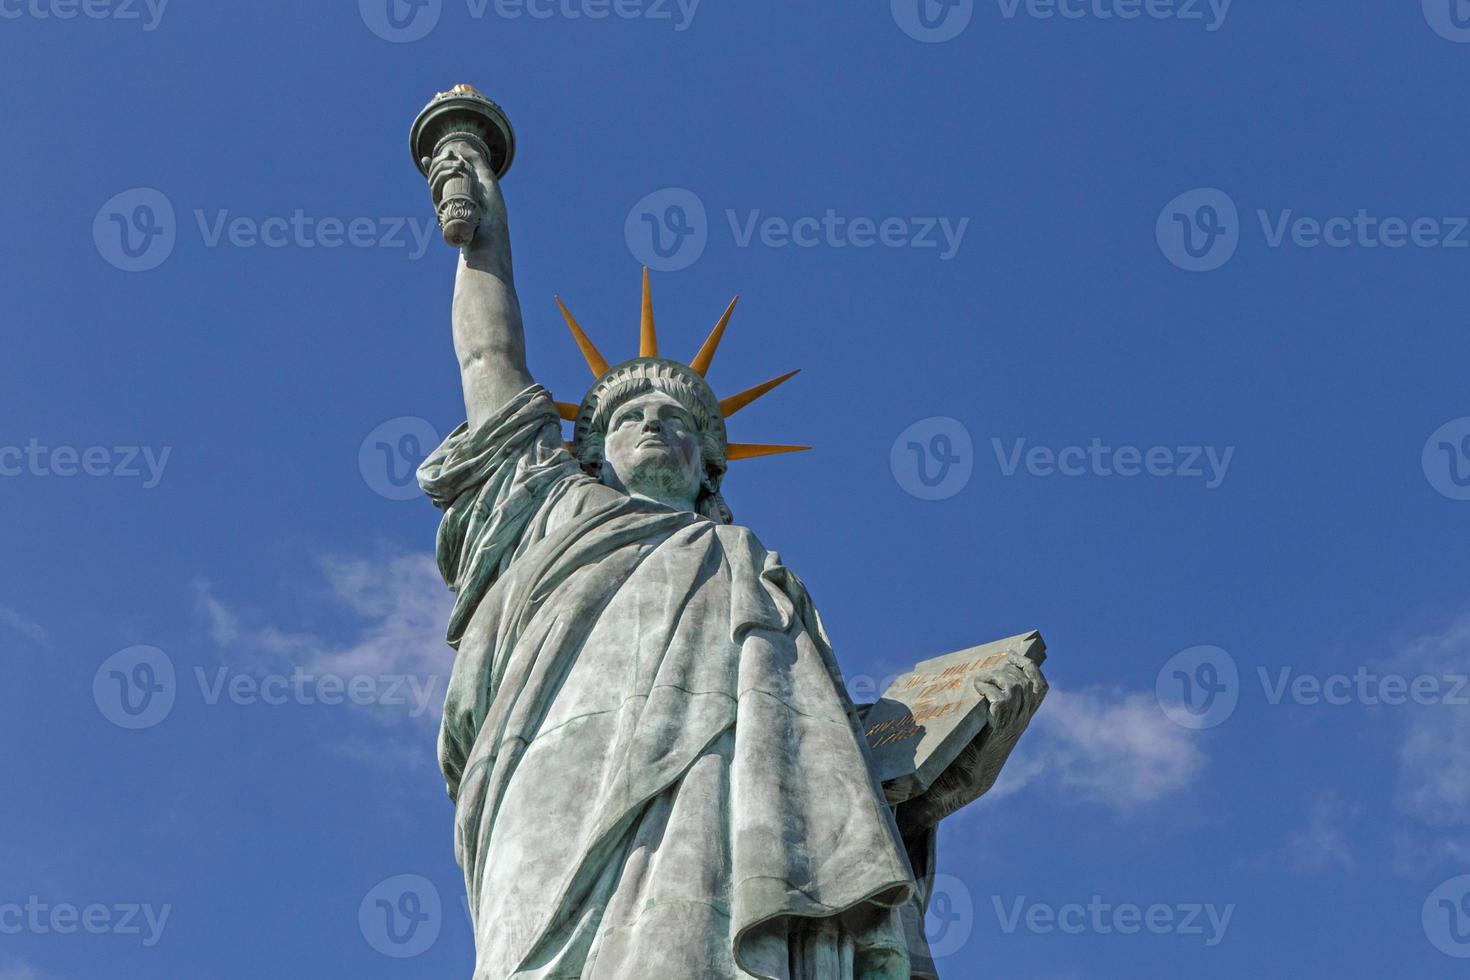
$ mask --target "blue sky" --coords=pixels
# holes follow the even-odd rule
[[[506,190],[533,371],[561,399],[579,398],[589,378],[550,300],[559,292],[610,358],[634,350],[640,265],[650,263],[664,348],[690,356],[733,293],[743,297],[710,379],[727,393],[799,366],[804,373],[730,423],[736,440],[813,443],[813,453],[738,464],[725,483],[732,510],[808,582],[857,694],[919,660],[1036,627],[1049,641],[1052,693],[992,795],[944,824],[942,902],[931,924],[947,977],[1459,977],[1470,954],[1470,512],[1466,160],[1470,5],[1453,0],[1318,3],[872,0],[854,5],[475,0],[290,3],[0,0],[6,302],[3,392],[0,743],[0,979],[468,976],[473,951],[433,739],[451,653],[441,642],[448,598],[431,565],[436,511],[401,488],[410,459],[463,418],[448,322],[453,267],[404,144],[410,119],[435,90],[470,80],[506,107],[521,142]]]

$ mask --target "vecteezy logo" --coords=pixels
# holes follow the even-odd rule
[[[1156,698],[1166,717],[1181,727],[1198,730],[1212,728],[1225,722],[1233,713],[1237,705],[1240,691],[1238,668],[1232,656],[1220,647],[1204,645],[1192,647],[1177,653],[1166,662],[1159,672],[1156,681]]]
[[[403,43],[420,40],[432,31],[439,21],[442,10],[442,0],[359,0],[359,10],[363,21],[370,30],[379,37],[390,42]]]
[[[932,879],[924,923],[930,954],[936,958],[949,956],[959,951],[971,937],[974,924],[974,911],[973,898],[967,885],[960,878],[940,873]]]
[[[708,241],[709,227],[706,210],[702,201],[694,192],[684,188],[671,187],[656,191],[639,200],[630,211],[625,222],[625,240],[630,251],[639,262],[655,271],[678,271],[689,267],[701,257]]]
[[[439,893],[431,881],[419,875],[405,874],[386,879],[369,891],[360,904],[359,913],[360,931],[369,945],[383,955],[395,958],[407,958],[417,956],[428,950],[437,940],[442,926],[442,907]]]
[[[174,706],[177,691],[174,665],[166,653],[156,647],[140,645],[121,650],[108,657],[95,673],[93,681],[93,698],[100,712],[107,720],[124,729],[137,730],[153,727],[165,719]]]
[[[168,198],[156,189],[139,187],[118,193],[104,203],[95,216],[93,226],[94,243],[101,257],[115,267],[128,272],[146,271],[161,265],[172,253],[176,240],[176,224],[174,208]]]
[[[1456,500],[1470,500],[1470,417],[1462,417],[1450,421],[1441,426],[1429,437],[1422,450],[1421,463],[1426,477],[1433,488],[1445,497]]]
[[[930,417],[915,423],[899,434],[890,449],[890,469],[901,488],[911,495],[923,500],[940,500],[956,495],[968,484],[973,470],[974,458],[973,443],[969,432],[961,422],[951,417]]]
[[[1180,195],[1168,203],[1159,214],[1156,224],[1156,236],[1161,251],[1175,266],[1188,271],[1203,272],[1218,269],[1231,259],[1238,248],[1241,232],[1238,211],[1234,202],[1224,191],[1213,188],[1199,188]]]
[[[1422,0],[1424,15],[1431,27],[1444,38],[1459,43],[1470,43],[1470,0]]]
[[[1426,935],[1433,946],[1445,955],[1456,958],[1470,958],[1470,874],[1450,878],[1433,890],[1427,898],[1422,909],[1422,924]]]
[[[975,0],[891,0],[890,5],[893,19],[905,33],[916,40],[927,43],[936,43],[952,40],[967,28],[973,16]]]
[[[363,441],[359,451],[359,469],[367,485],[379,495],[392,500],[409,500],[419,495],[416,473],[419,465],[439,443],[439,437],[430,423],[419,417],[399,417],[384,422],[371,431]]]

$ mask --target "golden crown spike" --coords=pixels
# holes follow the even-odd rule
[[[573,334],[575,340],[594,375],[598,377],[607,372],[609,366],[606,361],[572,315],[559,296],[553,297]]]
[[[739,300],[738,293],[731,301],[729,305],[698,352],[690,363],[690,367],[702,377],[706,375],[730,319]]]
[[[649,276],[649,269],[645,265],[643,269],[642,288],[642,298],[639,357],[658,357],[658,346],[652,304]]]
[[[643,267],[642,295],[638,358],[664,361],[692,371],[702,379],[707,373],[739,299],[738,295],[732,300],[691,362],[687,365],[660,356],[652,302],[648,267]],[[558,295],[555,300],[589,369],[598,381],[621,365],[611,367]],[[731,416],[797,374],[799,368],[731,396],[718,400],[718,409],[723,419]],[[749,459],[807,450],[812,447],[805,445],[734,443],[727,443],[726,460]],[[574,403],[556,402],[558,413],[564,420],[576,422],[582,412],[582,406]]]

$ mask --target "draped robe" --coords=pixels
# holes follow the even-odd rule
[[[443,514],[436,547],[440,571],[457,596],[447,636],[458,652],[446,700],[438,752],[455,811],[455,853],[464,873],[476,943],[475,980],[745,980],[909,980],[928,951],[913,949],[917,887],[906,851],[871,770],[859,723],[816,610],[800,580],[748,531],[608,488],[585,474],[564,447],[556,409],[545,389],[533,384],[473,431],[461,424],[422,465],[419,482]]]

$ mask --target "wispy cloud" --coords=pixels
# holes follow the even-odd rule
[[[199,610],[206,620],[211,637],[232,665],[255,673],[299,669],[312,674],[348,677],[411,677],[422,685],[411,690],[436,690],[441,699],[454,657],[443,638],[452,600],[429,554],[403,554],[384,559],[334,556],[319,559],[317,565],[326,598],[340,611],[348,614],[348,624],[338,635],[317,631],[292,631],[273,624],[257,624],[216,595],[206,583],[197,585]],[[437,705],[420,716],[435,724],[438,720]]]
[[[10,959],[0,963],[0,980],[42,980],[42,975],[33,967],[24,961],[16,959]]]
[[[332,591],[369,625],[351,645],[325,650],[317,664],[323,668],[339,672],[404,672],[425,675],[447,673],[454,657],[444,638],[453,598],[440,576],[432,554],[410,554],[385,562],[351,558],[329,558],[318,563]]]
[[[434,740],[417,738],[386,743],[380,739],[371,739],[360,736],[347,736],[323,747],[332,755],[372,768],[380,769],[386,772],[400,774],[407,772],[436,770],[438,766]]]
[[[15,631],[35,642],[40,643],[46,642],[48,634],[44,627],[26,618],[15,610],[7,606],[0,605],[0,625]],[[0,980],[8,980],[1,973]]]
[[[1405,705],[1406,728],[1398,749],[1399,773],[1396,802],[1400,810],[1431,826],[1447,828],[1470,824],[1470,708],[1461,702]],[[1460,618],[1441,631],[1420,637],[1406,644],[1395,663],[1396,670],[1409,676],[1426,675],[1442,678],[1470,675],[1470,616]],[[1470,690],[1461,689],[1455,701],[1462,702],[1470,695]],[[1453,694],[1453,684],[1445,684],[1445,694]]]
[[[1470,858],[1470,769],[1470,685],[1461,679],[1470,674],[1470,614],[1450,621],[1443,629],[1398,644],[1400,653],[1387,664],[1390,670],[1408,677],[1432,677],[1438,680],[1441,697],[1431,704],[1411,703],[1384,711],[1386,716],[1399,726],[1394,738],[1398,768],[1394,803],[1409,822],[1396,829],[1395,841],[1398,863],[1408,869]]]
[[[1263,859],[1250,863],[1261,870],[1280,868],[1301,872],[1320,872],[1334,870],[1352,870],[1359,866],[1349,836],[1350,828],[1356,823],[1362,811],[1361,805],[1344,800],[1338,793],[1327,791],[1312,798],[1304,825],[1290,832],[1282,848]]]
[[[1204,765],[1205,756],[1195,743],[1197,733],[1175,726],[1161,712],[1152,694],[1097,687],[1070,692],[1053,687],[1013,754],[987,800],[999,799],[1030,786],[1058,791],[1072,799],[1103,805],[1120,812],[1132,812],[1151,806],[1191,784]]]

